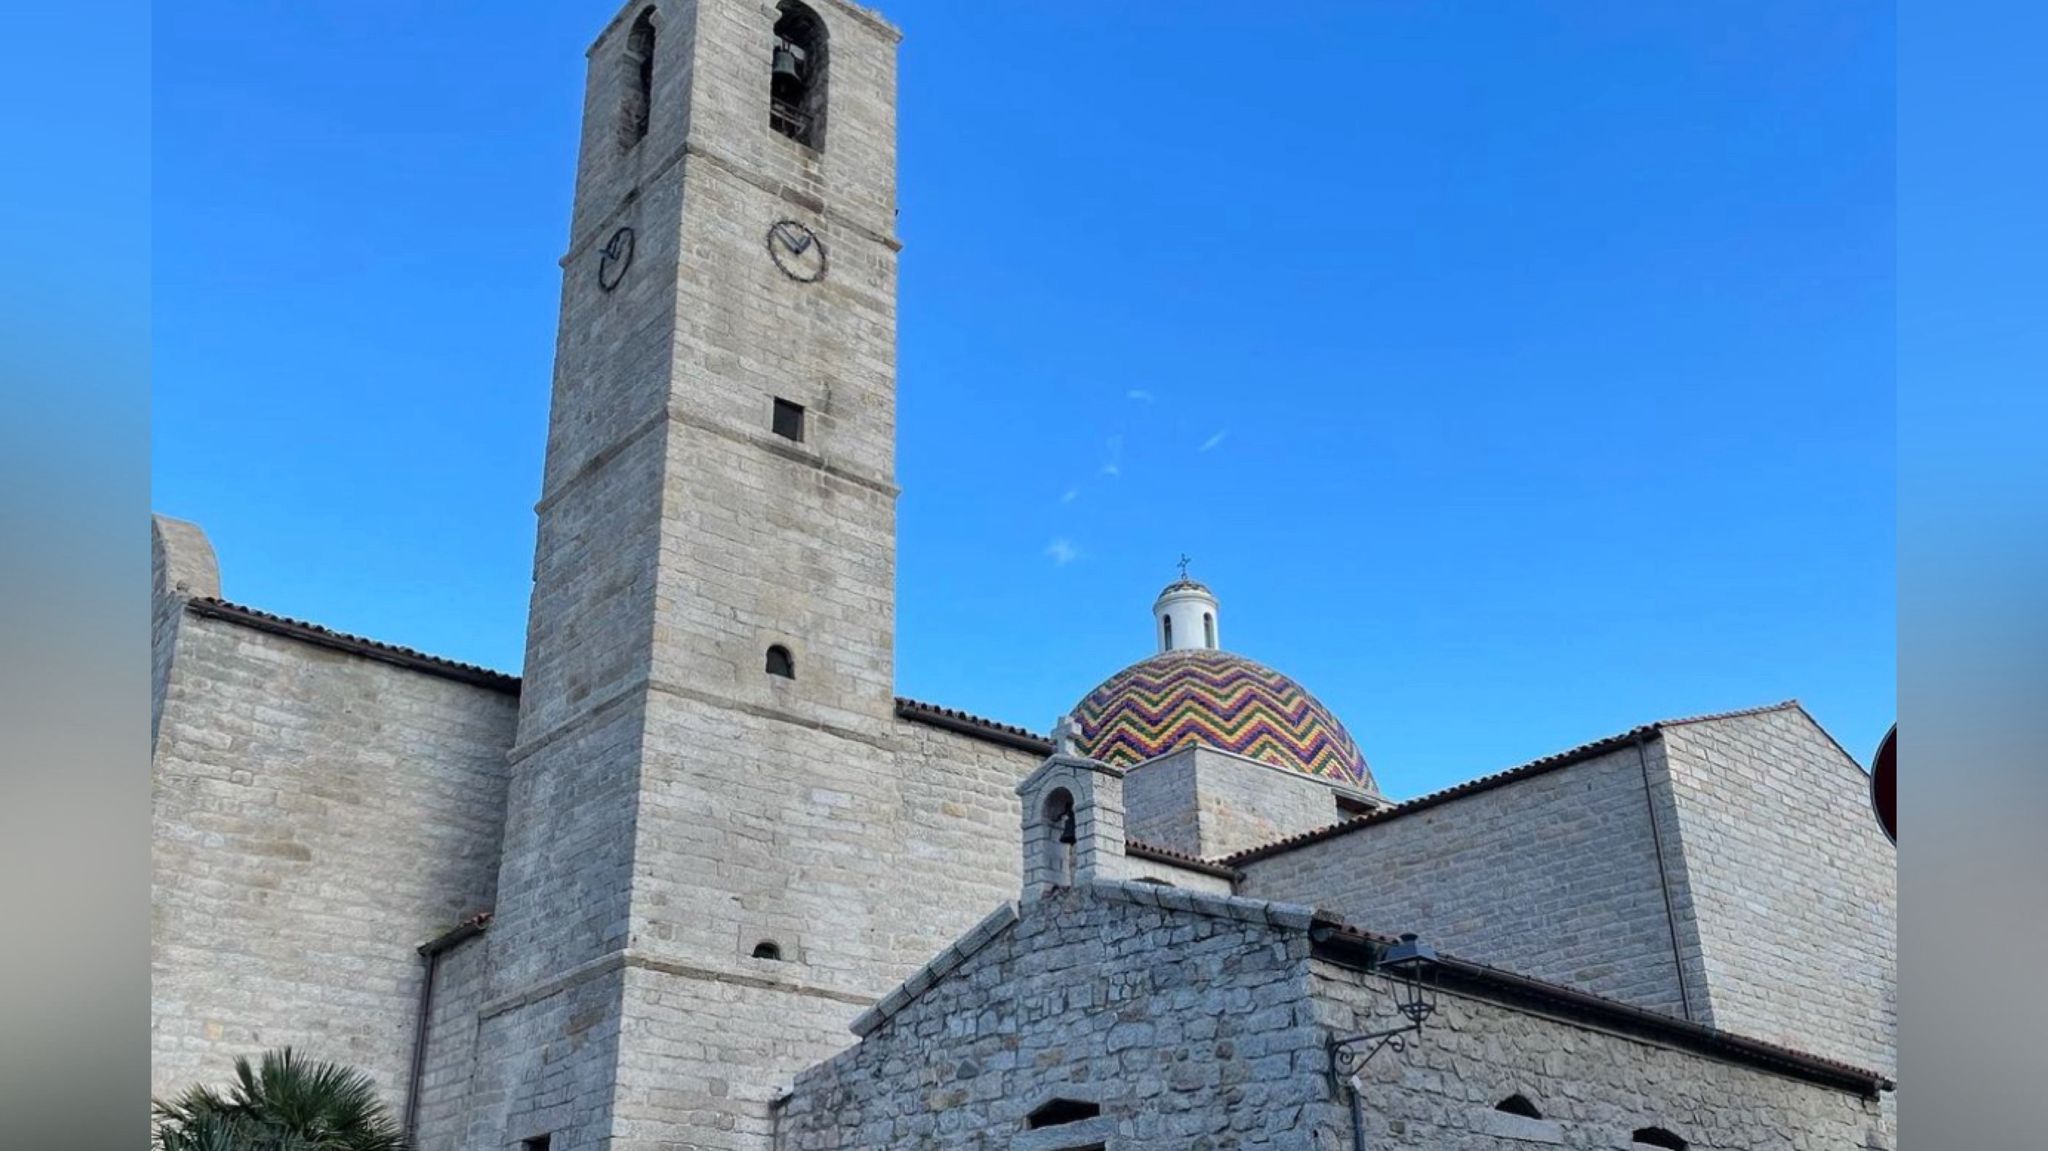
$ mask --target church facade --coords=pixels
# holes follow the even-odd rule
[[[1078,698],[1054,737],[894,695],[895,27],[843,0],[656,0],[629,5],[591,45],[522,675],[518,679],[232,602],[203,532],[176,519],[154,521],[152,1057],[158,1093],[222,1076],[234,1057],[285,1044],[371,1072],[426,1148],[531,1151],[922,1147],[1508,1146],[1891,1147],[1895,1042],[1893,850],[1868,815],[1863,771],[1796,703],[1649,725],[1431,795],[1392,802],[1342,722],[1293,679],[1222,646],[1218,596],[1183,577],[1154,603],[1145,657]],[[1404,985],[1383,963],[1402,932],[1432,945],[1433,1016],[1397,1050],[1346,1066],[1340,1040],[1384,1025]]]

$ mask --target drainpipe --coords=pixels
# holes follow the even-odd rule
[[[482,934],[489,926],[492,916],[491,911],[480,911],[464,919],[453,928],[416,948],[425,962],[417,1015],[414,1042],[411,1056],[403,1118],[403,1128],[407,1145],[412,1145],[416,1137],[421,1084],[423,1078],[436,975],[441,955]]]
[[[1661,892],[1665,907],[1683,1016],[1688,1021],[1693,1019],[1691,997],[1688,989],[1668,873],[1645,750],[1645,735],[1639,731],[1633,738],[1645,791],[1646,805],[1657,863]]]
[[[1366,1151],[1366,1139],[1364,1125],[1364,1114],[1359,1084],[1356,1078],[1347,1079],[1347,1086],[1350,1096],[1350,1106],[1353,1135],[1353,1151]]]

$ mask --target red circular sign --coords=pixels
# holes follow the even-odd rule
[[[1881,827],[1889,839],[1896,845],[1897,839],[1896,802],[1896,723],[1883,739],[1873,759],[1871,789],[1873,807]]]

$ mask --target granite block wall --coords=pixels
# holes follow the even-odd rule
[[[1895,1142],[1880,1100],[1479,999],[1444,994],[1425,1031],[1402,1051],[1381,1053],[1360,1074],[1369,1148],[1426,1148],[1432,1151],[1495,1151],[1504,1147],[1630,1148],[1636,1132],[1658,1127],[1684,1140],[1691,1151],[1857,1151],[1890,1148]],[[1318,959],[1312,966],[1317,1023],[1335,1033],[1353,1034],[1393,1024],[1391,984],[1383,978]],[[1339,1095],[1319,1119],[1319,1146],[1349,1147],[1348,1101]],[[1496,1106],[1517,1093],[1536,1106],[1539,1120],[1504,1115]]]
[[[1388,1027],[1395,1019],[1388,980],[1324,958],[1310,946],[1306,909],[1142,889],[1136,884],[1065,889],[984,922],[943,961],[854,1022],[860,1044],[801,1074],[775,1117],[780,1151],[835,1151],[875,1147],[1060,1149],[1272,1147],[1334,1149],[1353,1147],[1349,1091],[1328,1075],[1327,1039]],[[1711,1151],[1889,1148],[1892,1144],[1879,1100],[1764,1069],[1469,995],[1445,994],[1425,1033],[1367,1063],[1360,1077],[1368,1146],[1490,1151],[1505,1146],[1628,1148],[1637,1132],[1658,1127]],[[1496,1107],[1513,1094],[1536,1105],[1538,1117],[1507,1115]],[[1055,1099],[1081,1105],[1055,1124],[1040,1110]]]
[[[1264,920],[1199,916],[1071,888],[1023,905],[1020,918],[871,1030],[859,1046],[802,1074],[780,1116],[780,1148],[796,1151],[889,1147],[953,1148],[1158,1147],[1311,1147],[1308,1116],[1325,1089],[1316,1073],[1323,1055],[1307,995],[1307,935]],[[1092,1103],[1099,1117],[1031,1130],[1028,1115],[1054,1097]]]
[[[427,1055],[422,1070],[417,1118],[416,1151],[459,1151],[468,1123],[479,1009],[485,1001],[488,986],[487,945],[475,937],[441,955],[434,973],[435,985],[428,1024]]]
[[[1645,786],[1645,766],[1655,780],[1660,752],[1652,741],[1640,762],[1634,746],[1405,815],[1363,825],[1358,830],[1247,864],[1241,894],[1312,904],[1368,929],[1391,934],[1414,931],[1451,954],[1684,1017],[1677,956],[1689,949],[1683,922],[1675,951]],[[1696,990],[1689,985],[1695,1015],[1704,1011]]]
[[[1697,921],[1714,1025],[1884,1071],[1896,1068],[1897,849],[1884,837],[1871,810],[1868,774],[1801,709],[1795,707],[1667,727],[1664,734],[1684,863],[1683,905]]]
[[[1139,764],[1127,772],[1124,783],[1126,830],[1131,839],[1201,858],[1202,838],[1197,802],[1197,776],[1192,749]]]
[[[423,964],[414,948],[493,902],[516,700],[506,693],[315,646],[234,622],[185,614],[178,628],[152,768],[152,1089],[160,1094],[227,1076],[234,1057],[289,1044],[307,1055],[355,1064],[375,1078],[394,1107],[402,1103]]]
[[[477,1151],[517,1151],[525,1141],[547,1137],[551,1147],[571,1151],[609,1148],[614,1129],[614,1103],[623,1029],[621,1010],[625,977],[622,956],[613,955],[512,993],[488,998],[477,1011],[476,1049],[462,1146]]]
[[[151,526],[152,581],[152,701],[151,732],[152,750],[157,739],[186,599],[220,596],[219,568],[210,542],[196,524],[153,514]]]

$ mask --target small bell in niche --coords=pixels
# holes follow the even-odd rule
[[[802,103],[808,72],[805,49],[786,38],[779,38],[773,53],[772,66],[771,95],[777,100],[796,105]]]

